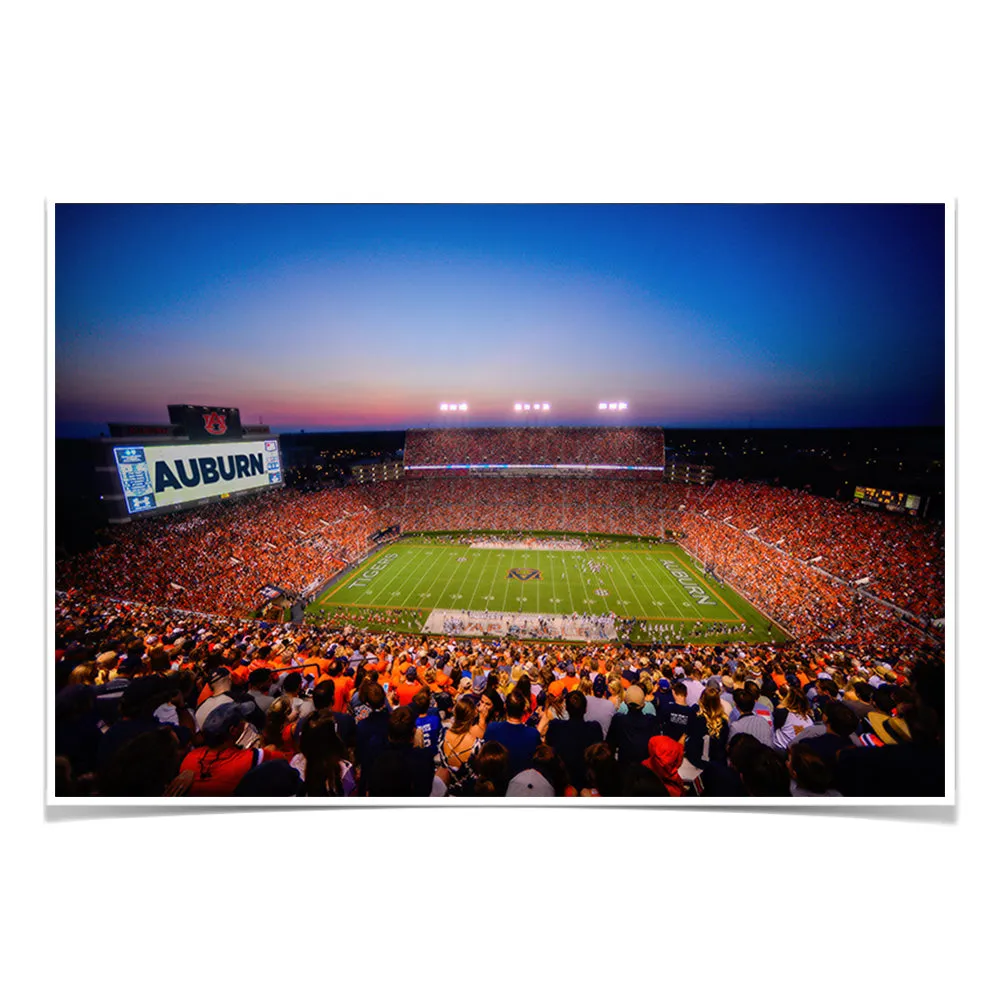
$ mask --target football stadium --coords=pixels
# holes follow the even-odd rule
[[[233,405],[170,404],[165,422],[141,408],[142,420],[106,419],[100,432],[57,452],[62,492],[57,500],[53,788],[65,799],[181,797],[196,799],[315,797],[513,798],[517,796],[807,799],[931,798],[945,795],[945,556],[940,457],[905,454],[907,437],[891,429],[841,442],[816,432],[769,437],[715,433],[710,446],[644,419],[627,397],[589,399],[589,420],[560,419],[554,402],[522,402],[512,393],[507,420],[481,421],[474,395],[426,408],[426,425],[344,435],[283,431]],[[830,488],[805,483],[806,469],[829,472]],[[68,541],[88,516],[95,527],[84,541]]]

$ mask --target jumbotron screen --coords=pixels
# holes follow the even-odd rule
[[[272,439],[256,441],[215,442],[206,444],[166,444],[117,446],[113,450],[128,513],[141,513],[271,485],[282,485],[283,479],[278,441]]]
[[[857,486],[854,491],[853,500],[865,506],[885,509],[896,512],[907,512],[915,515],[919,510],[921,499],[918,495],[869,487]]]

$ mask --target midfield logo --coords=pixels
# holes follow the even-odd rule
[[[541,572],[537,569],[517,568],[513,568],[508,571],[507,579],[516,579],[521,581],[534,580],[542,580]]]

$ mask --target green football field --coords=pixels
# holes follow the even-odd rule
[[[782,641],[788,636],[726,585],[705,577],[680,545],[621,539],[601,540],[602,547],[577,550],[546,550],[541,547],[485,548],[417,535],[386,547],[337,580],[308,607],[308,616],[327,616],[377,630],[475,635],[519,634],[523,637],[586,641],[607,637],[636,642]],[[609,634],[608,611],[618,616]],[[539,546],[548,544],[543,536],[535,536]]]

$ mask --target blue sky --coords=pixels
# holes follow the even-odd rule
[[[599,423],[598,399],[627,399],[629,423],[672,426],[834,426],[944,424],[944,208],[940,205],[423,206],[59,205],[56,211],[56,433],[97,433],[108,420],[165,422],[168,402],[238,405],[248,423],[261,418],[275,429],[373,429],[436,425],[440,400],[468,401],[467,424],[515,423],[514,400],[549,400],[551,423]]]

